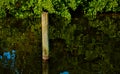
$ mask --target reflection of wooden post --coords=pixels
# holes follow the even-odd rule
[[[48,41],[48,13],[47,12],[43,12],[42,15],[42,59],[44,60],[48,60],[49,56],[49,52]]]
[[[42,65],[42,74],[48,74],[48,66],[49,68],[48,62],[43,62]]]

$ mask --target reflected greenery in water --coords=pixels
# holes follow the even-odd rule
[[[41,47],[41,31],[39,30],[41,26],[38,22],[39,22],[40,19],[15,19],[12,18],[8,19],[1,19],[0,22],[0,50],[1,54],[6,51],[12,51],[10,50],[15,49],[16,51],[16,66],[19,72],[22,72],[23,74],[30,73],[41,73],[41,49],[40,51]],[[7,69],[5,69],[1,67],[1,69],[2,69],[4,70],[0,72],[3,73],[7,70],[10,71]],[[12,73],[11,71],[10,73]],[[31,21],[32,20],[34,21]],[[4,50],[5,49],[7,50]]]
[[[119,31],[119,21],[120,17],[118,16],[98,16],[95,18],[89,18],[81,16],[81,18],[72,18],[71,22],[70,22],[67,24],[66,24],[62,22],[61,21],[66,20],[62,18],[60,19],[59,19],[56,17],[52,17],[50,25],[49,33],[51,41],[50,40],[51,46],[50,50],[51,52],[51,56],[52,60],[50,60],[51,62],[50,66],[49,64],[51,70],[50,73],[55,73],[53,74],[60,72],[60,70],[66,70],[70,71],[71,74],[90,74],[88,73],[95,74],[107,74],[120,73],[119,60],[120,62],[119,51],[119,43],[120,41],[119,36],[120,38]],[[55,65],[55,66],[52,65],[54,61]],[[57,19],[60,21],[54,21]],[[56,22],[58,23],[56,28],[56,23]],[[54,24],[55,22],[55,25],[52,24]],[[52,68],[54,69],[51,69]],[[57,72],[54,72],[55,71]]]
[[[62,72],[67,71],[71,74],[109,74],[120,73],[120,67],[119,59],[120,59],[119,55],[120,49],[119,51],[120,37],[120,26],[119,28],[120,23],[119,22],[120,18],[118,15],[117,17],[113,16],[98,16],[93,18],[81,16],[80,18],[72,18],[71,21],[56,15],[50,15],[49,18],[49,31],[50,59],[48,60],[49,68],[49,73],[52,74],[58,74]],[[42,69],[41,65],[41,44],[42,46],[41,39],[41,30],[40,19],[10,19],[4,20],[6,19],[1,19],[0,22],[0,40],[1,44],[0,49],[0,54],[4,53],[4,49],[8,49],[5,51],[11,51],[12,49],[16,49],[16,66],[18,70],[24,74],[29,73],[33,74],[34,73],[38,74],[41,73]],[[6,70],[10,71],[8,67],[8,69],[3,69],[0,63],[0,69],[3,71],[0,73],[4,73]]]

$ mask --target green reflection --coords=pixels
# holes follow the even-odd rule
[[[63,23],[65,22],[60,22],[62,21],[69,22],[63,18],[59,19],[58,17],[50,17],[53,18],[49,20],[51,21],[50,24],[49,32],[50,38],[50,52],[51,58],[49,68],[50,66],[50,73],[58,74],[60,72],[66,70],[70,72],[70,74],[108,74],[119,73],[120,67],[119,68],[120,63],[119,51],[119,41],[120,43],[119,34],[120,26],[119,22],[120,18],[119,16],[97,16],[93,18],[89,17],[82,17],[82,16],[79,18],[72,18],[71,22],[70,22],[67,24]],[[57,21],[58,20],[60,21]]]
[[[41,64],[41,37],[40,28],[41,26],[39,20],[41,19],[17,19],[9,18],[11,19],[7,18],[9,19],[0,19],[0,27],[1,25],[0,32],[0,50],[1,50],[0,52],[1,54],[6,51],[12,51],[10,50],[15,49],[16,51],[16,66],[19,72],[19,73],[26,74],[26,73],[29,74],[29,73],[31,74],[35,73],[36,74],[40,74],[42,72],[41,67],[42,69]],[[3,68],[1,64],[0,67],[0,69],[4,69],[0,72],[4,74],[7,70],[8,72],[10,74],[16,72],[12,70],[8,68],[8,70],[7,68]],[[32,20],[34,21],[31,21]],[[7,50],[4,50],[5,49]]]

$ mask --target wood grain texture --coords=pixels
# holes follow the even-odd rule
[[[42,59],[44,60],[48,60],[49,55],[49,51],[48,38],[48,13],[47,12],[43,12],[42,15]]]

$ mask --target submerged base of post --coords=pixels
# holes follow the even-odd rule
[[[42,56],[42,60],[45,61],[46,61],[50,58],[47,56]]]

